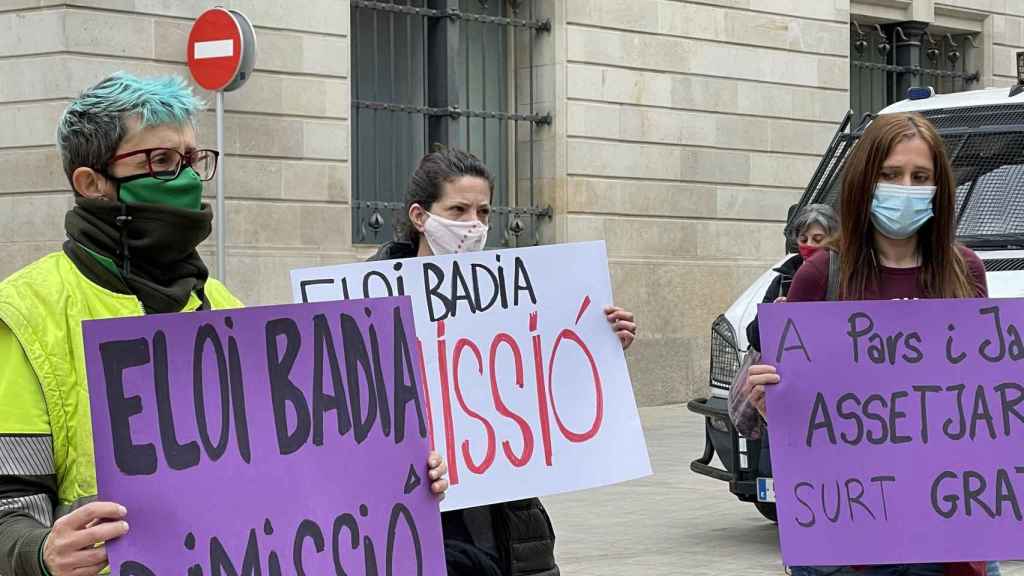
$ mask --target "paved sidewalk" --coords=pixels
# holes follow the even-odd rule
[[[689,463],[703,449],[703,420],[687,411],[683,405],[641,409],[655,473],[653,477],[603,489],[545,498],[558,536],[557,554],[564,576],[763,575],[783,573],[775,525],[763,519],[751,504],[739,502],[729,492],[724,483],[694,474],[689,469]],[[1003,575],[1024,576],[1024,563],[1003,563]]]

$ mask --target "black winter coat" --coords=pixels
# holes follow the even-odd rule
[[[792,281],[797,271],[803,263],[803,259],[798,253],[783,262],[779,267],[774,269],[779,275],[772,281],[761,303],[771,303],[781,296],[785,296],[788,291],[788,286]],[[761,352],[758,318],[756,316],[746,328],[747,339],[751,348]]]

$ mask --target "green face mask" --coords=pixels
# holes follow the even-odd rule
[[[119,185],[118,199],[127,204],[152,204],[199,211],[202,204],[203,184],[198,175],[191,167],[185,167],[174,180],[165,181],[154,178],[147,173],[120,179],[114,179]]]

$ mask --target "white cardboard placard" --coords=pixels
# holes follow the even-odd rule
[[[451,487],[441,509],[451,510],[608,485],[652,474],[624,353],[602,310],[613,303],[605,242],[589,242],[422,258],[362,263],[293,270],[291,276],[295,303],[408,294],[411,298],[428,392],[424,397],[431,420],[434,446],[448,461]]]

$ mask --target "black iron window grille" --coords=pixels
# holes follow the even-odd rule
[[[352,56],[352,140],[353,238],[356,243],[378,243],[390,240],[403,211],[407,183],[419,159],[437,144],[465,149],[479,156],[496,175],[489,246],[517,246],[539,244],[541,219],[550,218],[551,209],[538,207],[534,175],[536,127],[551,124],[550,114],[537,114],[534,108],[534,53],[538,35],[550,33],[550,20],[534,18],[532,0],[351,0]]]
[[[907,86],[932,86],[938,94],[958,92],[976,88],[980,77],[972,62],[974,53],[978,46],[973,34],[933,33],[924,27],[909,23],[883,25],[879,24],[868,25],[852,21],[850,30],[851,46],[850,88],[851,94],[851,106],[858,122],[865,114],[875,113],[888,105],[905,98]]]

